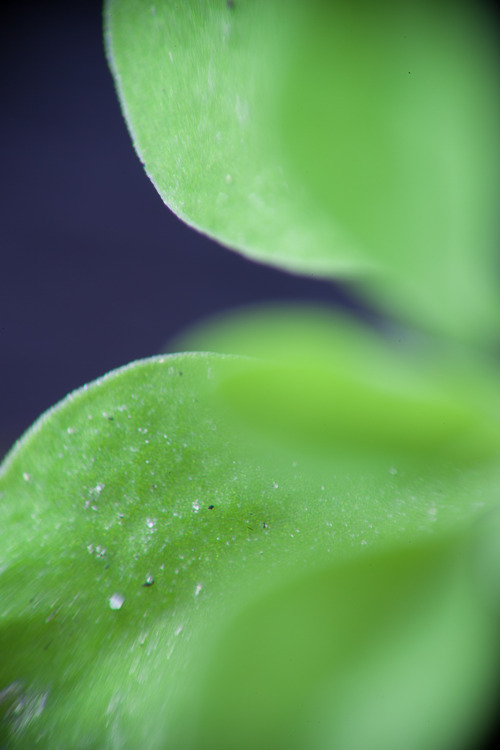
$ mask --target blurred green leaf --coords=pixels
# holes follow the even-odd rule
[[[289,67],[281,103],[280,123],[286,151],[296,168],[296,181],[304,182],[353,243],[380,271],[373,279],[378,301],[463,339],[481,338],[486,333],[498,337],[499,306],[497,197],[500,186],[500,153],[498,135],[500,124],[500,70],[497,41],[475,3],[420,0],[411,3],[331,2],[319,1],[303,4],[303,22],[294,39],[294,58]]]
[[[419,324],[468,340],[497,334],[500,309],[495,256],[498,236],[496,199],[499,186],[499,143],[498,55],[487,22],[475,4],[419,1],[396,6],[392,3],[263,0],[159,2],[152,5],[144,0],[108,0],[106,7],[107,51],[123,110],[138,153],[162,198],[183,220],[249,256],[297,272],[339,277],[349,275],[368,282],[364,290],[390,311],[396,311]]]
[[[205,674],[201,717],[198,722],[198,743],[192,747],[251,750],[260,747],[321,750],[357,750],[364,747],[373,750],[455,750],[469,746],[479,724],[494,714],[497,682],[498,646],[493,623],[485,609],[469,567],[470,548],[466,539],[458,537],[400,547],[381,554],[371,554],[346,565],[337,565],[304,574],[251,602],[223,629]]]
[[[224,403],[230,405],[247,429],[251,424],[260,441],[273,440],[294,450],[333,462],[344,461],[347,468],[362,465],[387,472],[389,467],[428,477],[435,475],[453,482],[458,469],[488,471],[488,465],[496,466],[500,452],[500,399],[497,368],[465,352],[451,349],[438,352],[389,340],[349,319],[324,309],[303,305],[253,307],[218,316],[188,332],[175,342],[176,346],[222,352],[234,352],[255,358],[222,382],[220,390]]]

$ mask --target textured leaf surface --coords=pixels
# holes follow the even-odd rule
[[[3,740],[12,735],[20,747],[32,747],[39,738],[48,747],[127,747],[163,747],[175,703],[176,688],[191,660],[193,630],[209,628],[219,598],[224,590],[229,601],[243,583],[245,570],[253,565],[267,569],[294,550],[292,532],[304,514],[301,489],[292,480],[278,492],[279,477],[264,474],[251,462],[242,463],[209,396],[219,370],[231,368],[231,359],[186,355],[137,363],[74,394],[42,419],[7,459],[0,480],[1,623],[0,628],[0,674]],[[159,696],[161,711],[151,727],[147,703]],[[325,527],[321,532],[325,551],[331,544],[331,531]]]
[[[421,478],[413,485],[388,469],[372,474],[361,458],[356,474],[347,475],[340,464],[322,461],[313,469],[299,448],[295,453],[254,449],[245,429],[221,411],[220,389],[244,368],[245,360],[217,355],[187,354],[137,362],[75,393],[42,418],[7,458],[0,475],[0,699],[2,743],[20,747],[199,748],[197,732],[212,687],[203,692],[209,662],[225,626],[249,603],[325,563],[334,564],[362,557],[369,548],[391,549],[396,538],[412,543],[427,535],[455,527],[457,518],[472,520],[490,500],[486,490],[455,498],[453,489]],[[473,693],[486,672],[470,682]],[[268,679],[278,679],[271,661]],[[297,682],[309,676],[298,669]]]
[[[380,302],[417,320],[462,337],[485,334],[484,327],[497,329],[498,287],[494,282],[499,152],[498,58],[486,22],[472,4],[419,1],[395,8],[393,3],[304,3],[281,0],[155,2],[143,0],[108,0],[106,13],[108,54],[122,105],[137,151],[162,198],[182,219],[250,257],[302,273],[368,278]]]

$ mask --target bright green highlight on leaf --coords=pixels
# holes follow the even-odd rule
[[[239,640],[222,634],[250,607],[258,607],[260,596],[288,597],[281,587],[291,586],[290,613],[303,608],[301,577],[327,567],[335,580],[338,565],[374,566],[372,554],[397,554],[395,541],[420,548],[426,537],[436,536],[438,548],[454,528],[468,526],[494,499],[470,491],[455,498],[454,490],[424,476],[411,481],[388,470],[373,474],[361,455],[356,473],[348,477],[336,457],[312,467],[301,445],[294,452],[252,450],[252,433],[223,408],[221,392],[252,361],[220,355],[184,354],[142,361],[115,372],[75,393],[40,419],[6,459],[0,474],[0,652],[9,656],[0,662],[1,739],[15,748],[47,747],[182,748],[216,747],[213,731],[228,748],[234,736],[232,724],[225,735],[217,724],[229,687],[209,666],[221,648],[240,649]],[[489,640],[486,611],[481,604],[469,615],[470,596],[467,592],[449,605],[458,619],[453,632],[463,652],[450,674],[461,680],[457,695],[448,696],[446,679],[442,689],[453,707],[463,706],[462,688],[472,702],[466,725],[475,720],[477,695],[491,683],[488,668],[495,651]],[[300,694],[302,681],[314,681],[316,673],[299,660],[296,679],[276,701],[276,708],[287,713],[293,706],[285,696]],[[314,649],[341,649],[342,638],[333,645],[329,628],[310,629],[306,621],[303,635],[314,640]],[[384,647],[383,626],[373,634],[373,652],[359,677],[363,686],[377,678],[370,665]],[[254,667],[242,660],[239,681],[231,687],[236,702],[242,700],[255,677]],[[334,587],[325,600],[325,615],[346,603]],[[363,598],[362,573],[346,573],[354,595]],[[323,676],[337,691],[335,651]],[[268,684],[281,679],[272,658],[263,674]],[[293,719],[306,733],[312,703]],[[331,711],[316,704],[325,733],[341,731],[323,724]],[[206,729],[207,715],[216,696],[221,701]],[[286,721],[275,725],[276,737],[287,735]],[[467,580],[458,572],[457,587],[469,591]],[[447,737],[452,730],[445,715],[440,731]],[[372,616],[386,617],[384,599]],[[254,725],[259,733],[269,720],[264,716]],[[258,632],[248,648],[260,650]],[[462,484],[475,484],[463,471]],[[221,655],[221,676],[229,662]],[[342,680],[350,673],[347,655]],[[384,685],[392,683],[392,665]],[[415,583],[408,577],[409,597]],[[429,643],[436,639],[431,623]]]
[[[419,347],[388,340],[348,319],[318,307],[290,306],[264,306],[232,311],[198,327],[176,342],[179,347],[237,353],[256,357],[221,386],[223,397],[246,423],[254,425],[262,441],[267,434],[277,441],[330,460],[342,456],[348,464],[371,463],[383,467],[391,465],[429,475],[433,472],[455,474],[457,466],[464,468],[495,464],[500,454],[500,405],[497,370],[478,361],[473,366],[463,355],[442,353],[438,356]]]
[[[123,109],[139,155],[164,201],[185,221],[250,257],[298,272],[331,276],[351,275],[369,282],[366,289],[386,307],[416,322],[467,339],[495,331],[500,314],[494,264],[498,235],[496,199],[500,185],[498,58],[487,24],[473,4],[417,1],[403,4],[273,0],[150,2],[143,0],[108,0],[106,11],[108,54]]]

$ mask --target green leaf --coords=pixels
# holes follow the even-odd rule
[[[231,358],[183,355],[136,363],[78,391],[44,416],[6,459],[0,478],[0,676],[1,742],[20,747],[163,747],[175,711],[177,684],[186,678],[196,627],[208,627],[221,595],[239,589],[246,569],[256,565],[266,569],[293,549],[290,529],[300,522],[300,488],[276,492],[275,477],[264,476],[251,461],[241,462],[211,397],[218,373],[232,369]],[[163,710],[152,722],[147,707],[156,692]],[[288,507],[289,494],[296,494],[292,512]]]
[[[123,110],[138,153],[163,200],[186,222],[250,257],[297,272],[333,277],[356,276],[378,303],[420,324],[467,339],[498,333],[499,297],[495,274],[500,112],[497,92],[498,58],[486,20],[472,4],[421,1],[396,7],[391,3],[306,3],[263,0],[160,2],[141,0],[108,0],[106,7],[107,51]]]
[[[364,747],[373,750],[452,750],[469,745],[482,722],[494,716],[498,661],[498,643],[492,619],[488,616],[469,568],[470,550],[465,539],[452,538],[400,547],[381,554],[371,554],[346,565],[334,565],[302,575],[253,600],[223,628],[204,676],[196,747],[224,750],[236,747],[246,750],[262,747],[321,750],[357,750]]]
[[[467,352],[451,349],[438,351],[390,339],[328,310],[305,305],[289,306],[256,306],[220,315],[186,333],[174,343],[179,347],[236,353],[255,358],[221,384],[220,393],[225,404],[229,405],[247,429],[251,425],[260,442],[270,439],[295,451],[354,467],[360,464],[387,472],[389,466],[418,475],[446,477],[451,483],[458,469],[478,469],[487,475],[489,467],[497,465],[500,449],[498,369]]]
[[[221,392],[251,361],[219,355],[185,354],[146,360],[121,369],[73,394],[39,420],[7,457],[0,474],[0,744],[15,747],[197,748],[195,715],[202,717],[207,664],[218,647],[217,637],[245,607],[262,595],[289,584],[308,571],[361,558],[371,549],[390,552],[397,540],[412,545],[432,534],[438,539],[452,527],[467,525],[496,499],[486,480],[459,471],[462,493],[456,496],[457,483],[422,476],[410,481],[390,470],[373,472],[362,450],[355,473],[349,476],[341,459],[311,465],[305,451],[298,447],[293,457],[278,447],[264,454],[253,445],[251,433],[221,407]],[[473,695],[481,680],[470,682]]]

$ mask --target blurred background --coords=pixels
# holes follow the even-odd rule
[[[357,297],[354,289],[319,280],[302,278],[250,262],[185,226],[165,207],[141,167],[123,121],[105,57],[102,38],[102,3],[98,0],[11,4],[0,26],[0,150],[1,154],[0,259],[0,457],[40,414],[72,390],[114,368],[169,348],[169,341],[191,325],[212,314],[252,302],[286,300],[313,301],[348,309],[370,320],[376,317]],[[492,4],[487,4],[493,23],[499,23]]]

